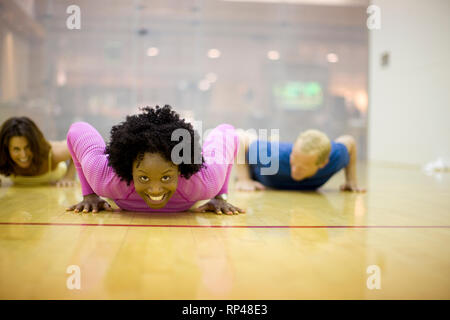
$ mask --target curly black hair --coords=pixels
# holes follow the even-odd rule
[[[158,153],[168,161],[172,161],[171,156],[172,150],[180,141],[172,141],[172,133],[177,129],[186,129],[189,133],[191,138],[190,163],[181,163],[177,165],[181,176],[187,179],[204,167],[204,160],[202,156],[200,161],[195,161],[195,155],[201,155],[201,146],[199,141],[200,137],[194,129],[192,125],[183,120],[168,104],[161,108],[157,105],[155,108],[147,107],[141,108],[142,113],[135,115],[127,116],[125,121],[112,127],[110,135],[110,142],[106,145],[105,154],[109,155],[108,164],[113,168],[120,178],[130,184],[132,180],[132,162],[145,153]],[[182,149],[179,155],[183,157]]]

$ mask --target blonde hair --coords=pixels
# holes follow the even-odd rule
[[[318,130],[309,129],[303,132],[299,135],[294,145],[300,144],[300,149],[302,153],[309,154],[318,154],[316,164],[319,165],[323,164],[327,159],[331,151],[331,143],[329,139],[326,134]]]

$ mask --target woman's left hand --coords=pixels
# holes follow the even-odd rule
[[[223,213],[229,215],[236,215],[240,213],[245,213],[245,210],[239,208],[232,205],[226,201],[222,199],[218,199],[214,198],[207,203],[199,207],[192,210],[194,212],[204,212],[211,211],[216,213],[217,214],[221,214]]]

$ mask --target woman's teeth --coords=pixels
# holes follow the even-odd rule
[[[149,198],[154,201],[161,201],[165,196],[165,194],[163,194],[163,195],[156,197],[148,195]]]
[[[25,158],[27,159],[19,159],[19,161],[24,163],[28,162],[29,158]]]

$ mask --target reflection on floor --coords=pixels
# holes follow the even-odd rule
[[[124,212],[89,214],[66,213],[64,208],[77,202],[81,195],[79,187],[64,189],[47,186],[31,188],[3,185],[0,189],[0,299],[123,299],[415,299],[450,299],[450,174],[427,176],[417,169],[403,167],[371,166],[361,172],[361,184],[369,190],[365,195],[337,192],[344,175],[337,175],[318,193],[268,191],[253,193],[230,192],[230,202],[247,209],[247,214],[236,216],[218,216],[212,213],[143,214]],[[80,289],[69,289],[76,274],[80,275]],[[73,271],[69,266],[78,266],[80,271]]]

